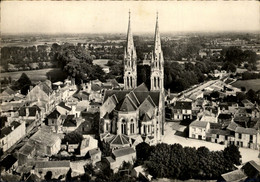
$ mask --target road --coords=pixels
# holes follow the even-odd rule
[[[203,146],[207,147],[209,150],[213,151],[220,150],[224,150],[225,146],[220,144],[208,142],[202,140],[198,140],[189,138],[182,137],[177,135],[175,135],[176,129],[174,122],[168,122],[166,123],[165,124],[165,134],[162,138],[162,142],[165,143],[171,144],[178,143],[185,147],[186,146],[193,147],[197,148]],[[260,161],[259,157],[258,159],[259,152],[260,151],[256,150],[245,148],[239,148],[242,158],[242,164],[251,160]]]

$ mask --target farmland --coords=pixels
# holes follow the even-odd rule
[[[31,80],[31,81],[35,83],[35,82],[42,81],[46,80],[48,77],[47,78],[47,73],[51,71],[52,72],[53,72],[55,71],[56,75],[60,74],[60,70],[57,68],[49,68],[45,69],[37,70],[24,71],[10,72],[0,73],[0,75],[1,81],[4,77],[8,78],[9,76],[13,79],[11,80],[18,80],[22,73],[26,73],[27,75]]]
[[[252,90],[256,91],[260,90],[260,79],[254,79],[250,80],[239,80],[233,83],[232,85],[238,88],[241,88],[242,86],[246,88],[246,90],[252,89]]]

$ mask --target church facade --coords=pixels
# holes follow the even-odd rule
[[[130,12],[129,15],[129,22],[127,36],[127,42],[124,54],[124,90],[109,90],[105,91],[103,104],[100,109],[100,117],[101,133],[109,133],[118,135],[123,134],[130,137],[140,135],[148,138],[156,143],[160,141],[164,131],[165,114],[164,109],[165,96],[164,83],[164,63],[163,54],[161,48],[161,44],[158,21],[158,13],[156,20],[154,44],[154,49],[152,53],[151,66],[151,90],[149,90],[144,83],[138,86],[137,85],[137,58],[131,28]]]

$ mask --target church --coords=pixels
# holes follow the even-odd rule
[[[158,13],[157,13],[155,30],[154,45],[154,49],[152,53],[151,64],[151,88],[149,91],[144,83],[138,86],[137,85],[137,57],[131,29],[131,22],[130,11],[129,14],[129,18],[126,47],[124,53],[124,90],[107,90],[104,94],[104,100],[100,110],[100,116],[101,134],[108,133],[118,135],[125,135],[130,138],[136,136],[148,137],[155,143],[159,142],[164,132],[165,113],[164,106],[165,99],[164,78],[164,64],[163,53],[161,48],[161,44],[158,21]]]

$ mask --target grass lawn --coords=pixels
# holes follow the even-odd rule
[[[253,79],[251,80],[239,80],[233,83],[232,86],[239,88],[241,88],[243,86],[245,87],[247,91],[251,89],[254,89],[252,90],[256,91],[260,90],[260,79]]]
[[[0,73],[0,77],[2,80],[5,76],[7,79],[10,75],[13,81],[14,80],[18,80],[20,77],[22,73],[26,73],[27,75],[31,80],[33,82],[43,81],[47,79],[47,77],[46,73],[50,72],[51,71],[55,71],[56,74],[59,74],[60,69],[58,68],[49,68],[45,69],[35,70],[24,71],[10,72]]]

